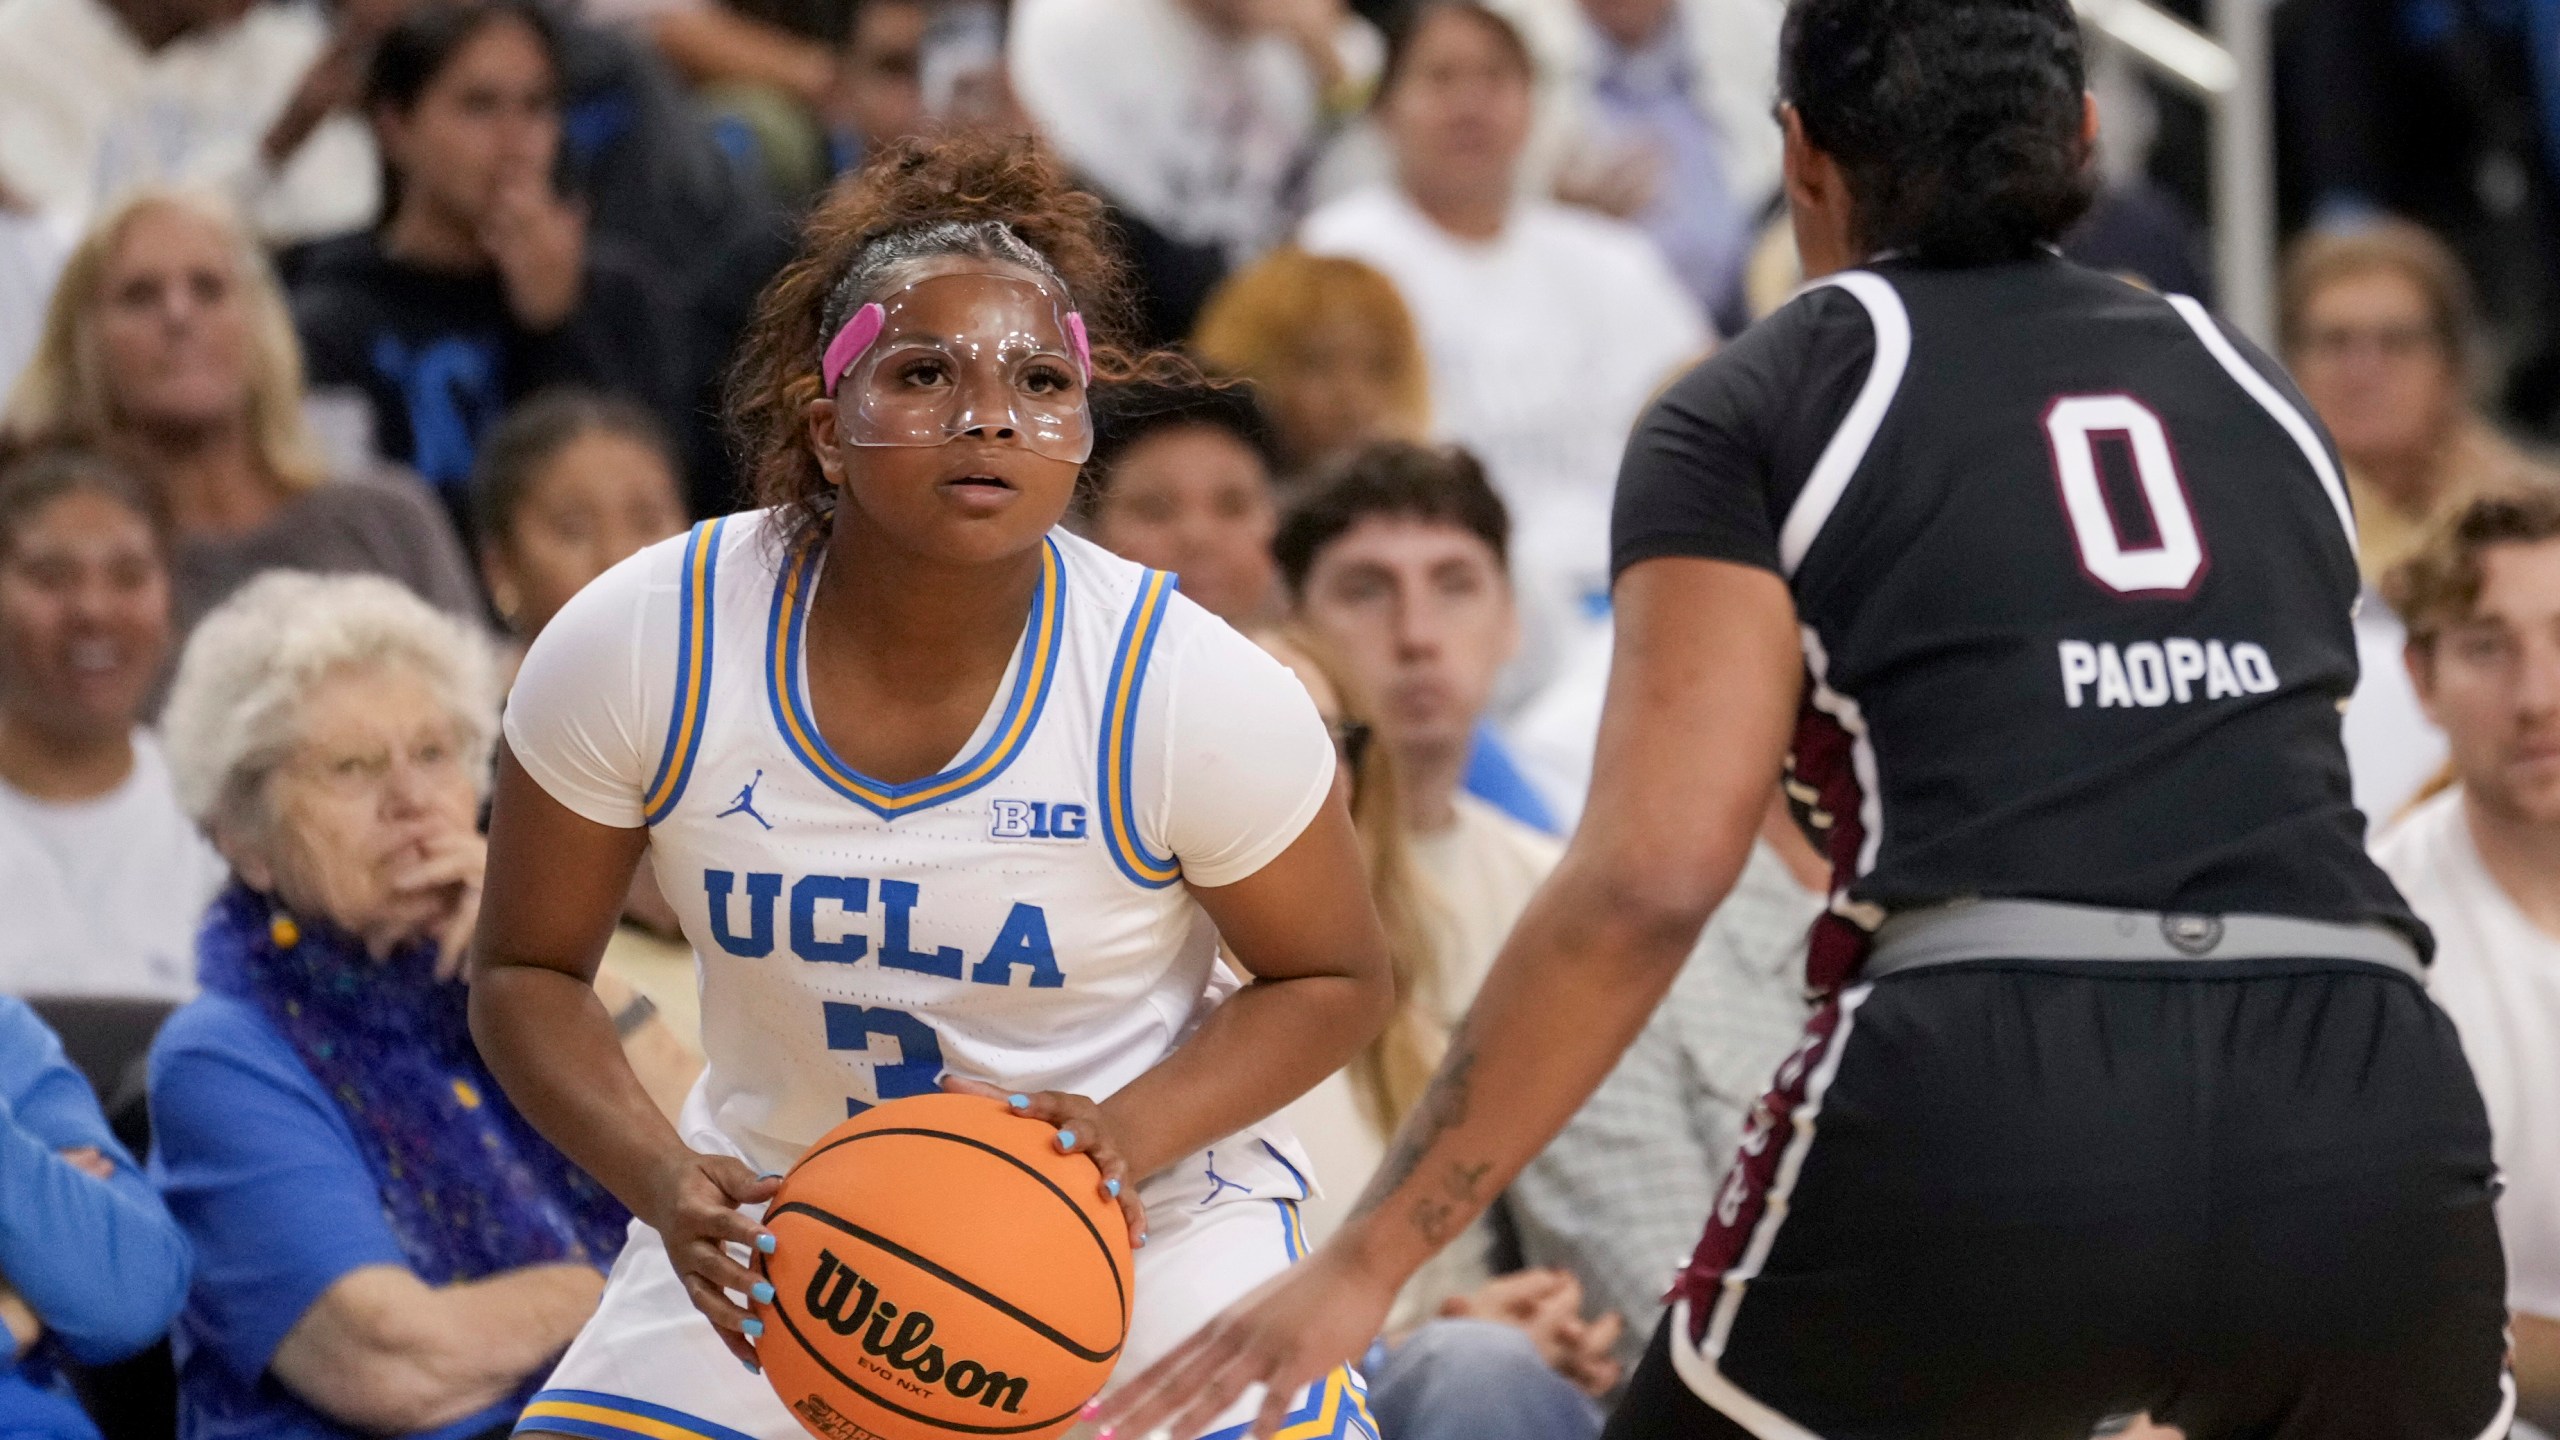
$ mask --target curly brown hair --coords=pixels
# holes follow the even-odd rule
[[[1020,265],[1058,284],[1084,317],[1091,338],[1096,381],[1162,372],[1169,356],[1131,356],[1118,342],[1129,333],[1131,306],[1127,272],[1097,199],[1072,187],[1056,163],[1030,137],[963,136],[897,142],[836,186],[805,222],[798,254],[763,291],[726,387],[728,424],[747,466],[747,487],[758,503],[780,509],[786,544],[795,547],[825,535],[836,497],[806,442],[802,413],[822,392],[819,364],[827,335],[908,262],[943,255],[968,255]]]

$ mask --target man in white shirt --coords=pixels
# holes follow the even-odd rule
[[[2375,842],[2375,854],[2438,941],[2430,988],[2458,1028],[2485,1100],[2505,1189],[2498,1212],[2507,1255],[2519,1417],[2548,1431],[2560,1427],[2560,494],[2545,490],[2475,498],[2447,517],[2385,581],[2386,593],[2408,626],[2407,666],[2421,701],[2449,738],[2455,786],[2426,801]]]
[[[1362,259],[1392,279],[1412,313],[1428,359],[1435,432],[1476,452],[1517,523],[1512,565],[1525,623],[1524,656],[1498,697],[1505,712],[1545,681],[1589,620],[1607,609],[1608,518],[1620,453],[1637,418],[1657,390],[1713,343],[1700,307],[1644,232],[1599,213],[1521,197],[1518,186],[1533,116],[1535,72],[1527,43],[1509,22],[1480,4],[1440,0],[1417,8],[1393,42],[1376,109],[1394,156],[1394,180],[1344,195],[1310,215],[1299,238],[1310,252]]]
[[[82,223],[139,185],[186,184],[219,189],[239,204],[262,239],[277,245],[324,237],[371,224],[379,205],[379,164],[369,129],[345,111],[321,119],[280,158],[269,155],[269,133],[330,47],[330,22],[318,4],[293,0],[0,0],[0,186],[25,207]]]
[[[1182,277],[1148,273],[1150,321],[1167,339],[1179,339],[1216,276],[1282,239],[1291,220],[1290,192],[1330,113],[1339,113],[1376,70],[1379,45],[1375,32],[1337,0],[1023,0],[1014,6],[1007,59],[1013,89],[1022,106],[1075,172],[1151,234],[1137,240],[1146,269],[1184,270]]]

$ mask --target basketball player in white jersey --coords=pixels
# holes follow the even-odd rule
[[[615,567],[568,605],[529,653],[506,715],[471,1012],[483,1053],[526,1114],[639,1217],[595,1316],[517,1428],[601,1440],[799,1440],[800,1426],[753,1370],[761,1328],[740,1301],[771,1296],[740,1259],[775,1242],[752,1218],[802,1149],[851,1113],[942,1086],[1004,1097],[1096,1163],[1139,1243],[1128,1374],[1289,1263],[1303,1248],[1294,1207],[1311,1189],[1296,1143],[1265,1118],[1348,1060],[1384,1018],[1391,981],[1327,732],[1290,673],[1149,573],[1058,529],[1092,439],[1084,397],[1093,366],[1079,305],[1111,314],[1117,275],[1096,233],[1096,210],[1025,146],[948,140],[887,154],[822,206],[751,330],[731,407],[767,508],[712,521]],[[706,1073],[672,1129],[640,1090],[589,982],[643,848],[699,957]],[[1341,1368],[1292,1400],[1290,1440],[1375,1435],[1356,1374]],[[1201,1434],[1238,1436],[1254,1410],[1241,1404]],[[1220,937],[1247,981],[1238,989],[1215,963]]]

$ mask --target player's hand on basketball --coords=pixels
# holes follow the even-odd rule
[[[725,1156],[685,1152],[667,1162],[653,1186],[643,1219],[657,1231],[690,1299],[742,1363],[756,1365],[752,1337],[761,1327],[741,1302],[761,1283],[739,1256],[773,1252],[773,1235],[741,1212],[739,1206],[767,1203],[780,1188],[780,1177],[762,1177],[741,1161]]]
[[[1381,1331],[1399,1286],[1367,1271],[1340,1246],[1327,1246],[1264,1284],[1106,1399],[1096,1416],[1101,1440],[1138,1440],[1164,1430],[1175,1436],[1199,1435],[1251,1385],[1263,1386],[1263,1399],[1249,1436],[1266,1440],[1279,1434],[1288,1411],[1308,1384],[1361,1354]]]
[[[1102,1195],[1118,1204],[1126,1219],[1132,1245],[1143,1245],[1147,1236],[1144,1210],[1126,1160],[1114,1144],[1098,1104],[1085,1097],[1058,1091],[1018,1092],[948,1074],[941,1081],[944,1090],[1002,1100],[1017,1113],[1050,1124],[1058,1130],[1058,1149],[1063,1153],[1084,1153],[1100,1170]]]

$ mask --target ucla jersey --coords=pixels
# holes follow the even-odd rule
[[[777,1170],[831,1126],[880,1102],[931,1092],[946,1071],[1008,1086],[1106,1096],[1160,1061],[1211,1001],[1216,933],[1183,885],[1183,867],[1142,820],[1137,792],[1139,711],[1158,675],[1168,627],[1219,623],[1176,596],[1170,575],[1141,569],[1063,531],[1047,537],[1026,629],[991,712],[948,769],[899,785],[865,776],[830,750],[806,698],[806,617],[824,558],[816,546],[785,556],[768,516],[756,512],[704,523],[681,541],[676,677],[643,807],[656,877],[699,957],[706,1102],[711,1120],[756,1162]]]

